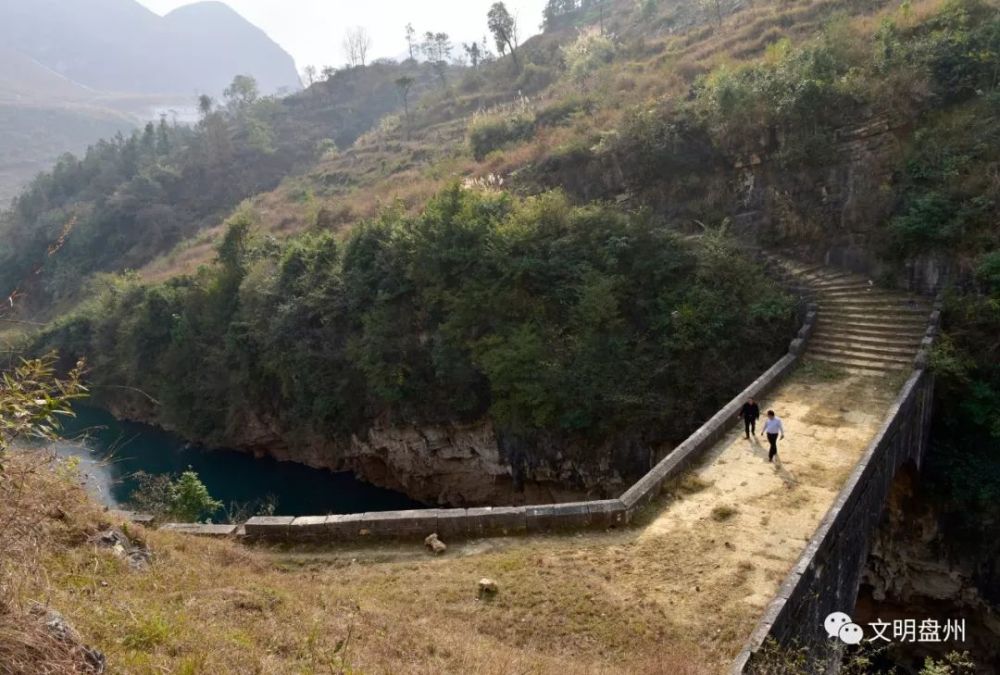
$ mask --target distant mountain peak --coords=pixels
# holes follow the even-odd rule
[[[115,92],[192,95],[198,91],[218,95],[238,73],[255,76],[264,94],[301,88],[294,60],[271,38],[225,3],[212,0],[185,5],[161,18],[134,0],[92,0],[86,4],[75,0],[1,0],[0,5],[0,42],[75,82],[91,88]]]

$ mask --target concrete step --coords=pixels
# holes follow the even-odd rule
[[[816,353],[810,353],[809,357],[816,360],[825,362],[844,367],[872,373],[885,373],[904,370],[907,366],[902,364],[881,362],[855,358],[844,358]]]
[[[918,350],[918,345],[879,345],[859,341],[853,338],[814,338],[809,343],[809,349],[815,348],[821,350],[836,350],[851,353],[859,353],[876,356],[911,358],[915,356]]]
[[[922,309],[913,309],[905,305],[896,306],[881,304],[863,304],[856,302],[831,302],[827,300],[817,299],[816,303],[819,307],[821,312],[825,311],[831,314],[861,314],[883,316],[898,316],[906,319],[915,318],[927,321],[930,317],[931,313]]]
[[[885,296],[879,297],[866,294],[859,295],[829,296],[821,296],[823,303],[831,306],[842,307],[846,306],[851,307],[876,308],[883,307],[889,309],[921,313],[929,315],[931,311],[931,305],[902,297]]]
[[[916,327],[906,327],[865,324],[849,324],[827,321],[820,317],[817,326],[817,333],[831,333],[842,336],[863,336],[886,339],[912,340],[919,342],[926,332]]]
[[[827,342],[870,347],[878,349],[895,349],[908,350],[915,353],[921,342],[922,336],[874,336],[851,334],[847,334],[837,331],[824,330],[819,330],[811,337],[811,342]]]
[[[850,312],[827,308],[820,304],[819,309],[820,314],[832,321],[839,321],[846,324],[859,323],[873,323],[887,325],[898,325],[903,327],[918,326],[926,326],[928,319],[923,314],[903,315],[895,314],[890,312],[874,311]]]
[[[818,301],[819,311],[831,315],[857,315],[867,317],[897,318],[904,323],[910,322],[915,320],[924,323],[928,321],[930,313],[919,310],[911,310],[907,308],[896,308],[879,305],[864,306],[860,305],[834,304],[823,301]]]
[[[787,271],[794,274],[805,274],[822,270],[830,269],[829,266],[819,263],[807,263],[795,261],[790,261],[786,259],[770,255],[770,259]]]
[[[866,282],[848,281],[850,282],[814,283],[811,285],[818,293],[823,294],[836,291],[863,292],[878,290],[877,287],[871,285]]]
[[[881,364],[905,366],[913,363],[915,354],[879,354],[851,349],[842,349],[832,346],[816,343],[809,346],[809,353],[814,356],[819,355],[853,361]]]
[[[814,289],[818,296],[825,298],[865,298],[879,300],[895,300],[908,297],[907,295],[894,291],[884,289],[869,287],[866,285],[862,288],[839,290],[822,290]]]
[[[854,275],[842,272],[826,270],[820,270],[818,271],[794,275],[803,279],[816,284],[848,283],[853,282],[865,282],[868,280],[860,279]]]

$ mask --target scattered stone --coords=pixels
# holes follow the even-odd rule
[[[447,545],[439,539],[438,535],[434,533],[425,538],[424,543],[426,548],[436,555],[441,555],[445,553],[447,549]]]
[[[731,550],[735,550],[735,546],[731,543],[727,541],[724,544],[726,548]]]
[[[100,532],[92,538],[93,543],[102,548],[110,549],[114,555],[126,561],[133,570],[145,570],[150,565],[152,555],[148,549],[131,541],[122,531],[115,528],[110,528]]]
[[[38,603],[33,603],[30,611],[35,616],[39,617],[44,623],[50,635],[54,638],[70,647],[72,651],[82,656],[85,669],[81,671],[93,675],[102,675],[107,669],[107,660],[104,654],[98,650],[84,645],[80,635],[59,612],[45,607]]]
[[[480,599],[495,597],[499,591],[499,585],[495,580],[488,578],[481,578],[478,583],[478,595]]]

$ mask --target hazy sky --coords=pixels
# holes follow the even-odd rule
[[[429,30],[447,32],[456,43],[480,38],[487,33],[486,14],[493,0],[330,0],[227,0],[227,4],[266,32],[294,56],[300,70],[308,64],[342,66],[346,61],[341,45],[346,28],[358,25],[366,27],[373,38],[373,57],[397,57],[406,51],[404,26],[411,21],[420,35]],[[507,7],[519,17],[521,39],[538,32],[545,0],[506,0]],[[157,13],[163,14],[177,7],[193,3],[189,0],[138,0]]]

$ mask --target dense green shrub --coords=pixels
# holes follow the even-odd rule
[[[772,361],[793,326],[788,299],[721,236],[708,236],[698,245],[686,244],[651,219],[598,206],[574,207],[558,192],[522,201],[453,187],[430,202],[422,215],[408,219],[391,210],[355,229],[342,244],[328,233],[307,235],[281,246],[251,237],[245,217],[233,218],[215,265],[190,278],[150,287],[128,279],[112,279],[93,307],[48,329],[40,344],[94,355],[93,377],[100,383],[128,384],[159,399],[163,421],[189,436],[219,441],[249,413],[277,420],[288,434],[316,433],[342,437],[361,432],[376,416],[404,422],[440,422],[491,417],[499,430],[528,440],[541,434],[581,437],[580,447],[593,447],[615,433],[676,439]]]
[[[532,62],[528,62],[523,68],[515,82],[515,89],[525,94],[532,94],[541,91],[557,80],[559,75],[558,70],[554,67],[539,64]]]
[[[524,141],[532,137],[535,130],[535,120],[528,112],[516,112],[508,114],[481,115],[474,119],[469,128],[468,133],[470,147],[475,158],[481,160],[491,152],[500,149],[509,144]]]
[[[550,126],[558,126],[565,123],[577,114],[591,111],[595,103],[590,99],[577,96],[572,96],[552,103],[538,111],[535,117],[535,122],[537,127]]]
[[[594,29],[589,31],[582,32],[574,42],[563,48],[562,53],[569,75],[578,82],[582,82],[594,72],[610,63],[614,59],[617,49],[615,44],[610,38]]]

